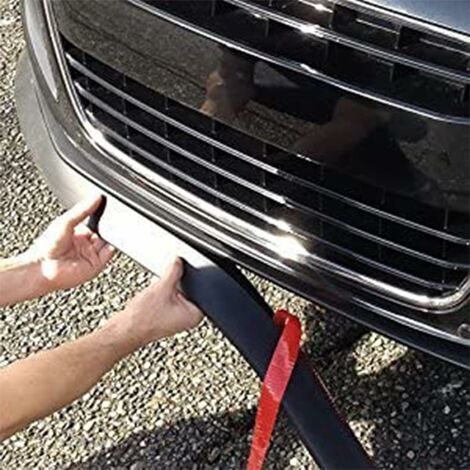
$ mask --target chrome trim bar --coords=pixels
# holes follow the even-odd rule
[[[197,27],[192,24],[173,15],[169,14],[147,4],[141,0],[126,0],[136,7],[167,21],[197,34],[210,40],[273,64],[284,67],[324,82],[346,91],[378,102],[388,106],[407,111],[435,120],[456,124],[470,124],[470,118],[453,116],[433,111],[417,106],[408,104],[402,101],[387,97],[377,93],[365,91],[361,88],[331,77],[307,65],[291,60],[283,58],[281,59],[213,33],[205,29]]]

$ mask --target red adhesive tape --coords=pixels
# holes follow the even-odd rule
[[[299,354],[301,335],[301,326],[298,318],[284,310],[278,310],[274,316],[274,321],[278,326],[283,328],[282,332],[267,370],[263,383],[256,417],[251,449],[247,469],[252,470],[257,470],[261,469],[269,448],[272,434],[276,421],[281,403]]]

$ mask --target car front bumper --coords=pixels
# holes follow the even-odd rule
[[[156,245],[154,227],[160,226],[196,249],[192,253],[205,252],[219,260],[229,260],[247,268],[331,310],[335,311],[399,341],[468,368],[468,340],[450,335],[440,326],[448,320],[438,316],[432,321],[421,322],[419,315],[410,315],[397,309],[378,308],[366,302],[359,303],[352,297],[342,297],[330,289],[327,276],[320,275],[314,283],[308,284],[297,278],[294,273],[282,273],[259,262],[253,257],[234,246],[229,246],[196,226],[188,224],[182,213],[163,192],[149,192],[144,183],[118,164],[108,164],[102,150],[93,145],[84,134],[68,101],[68,97],[55,63],[52,47],[47,38],[47,28],[43,14],[33,2],[26,2],[24,16],[29,55],[24,55],[19,63],[17,85],[17,105],[22,128],[37,164],[42,170],[51,187],[67,207],[90,193],[106,193],[115,203],[106,208],[104,222],[100,228],[102,236],[150,270],[157,272],[166,259],[157,262],[149,257],[149,250]],[[166,251],[167,258],[178,253],[178,243],[174,249]],[[129,226],[129,219],[123,214],[132,214],[133,230]]]

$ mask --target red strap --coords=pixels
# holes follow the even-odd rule
[[[282,399],[288,384],[298,356],[301,337],[301,325],[297,318],[286,311],[280,310],[274,314],[274,321],[280,327],[284,327],[267,370],[262,387],[256,419],[251,449],[248,464],[248,470],[257,470],[261,469],[269,447],[271,437]]]

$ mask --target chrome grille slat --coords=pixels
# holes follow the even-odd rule
[[[115,110],[91,94],[87,92],[78,84],[76,84],[79,93],[103,109],[125,124],[144,134],[156,142],[165,146],[169,149],[176,152],[215,173],[247,188],[259,194],[282,204],[286,204],[287,200],[280,195],[274,193],[243,179],[232,173],[226,171],[206,160],[187,150],[160,136],[150,130],[131,120],[122,113]]]
[[[379,5],[375,5],[371,2],[365,2],[362,0],[324,0],[331,5],[331,4],[335,3],[344,7],[353,8],[359,12],[367,13],[396,23],[403,26],[406,26],[417,31],[426,32],[459,41],[464,45],[470,45],[470,40],[467,34],[459,32],[455,30],[446,28],[433,23],[426,22],[417,18],[414,18],[395,11],[383,7]]]

